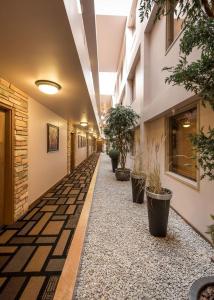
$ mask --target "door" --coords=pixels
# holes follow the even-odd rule
[[[6,125],[5,127],[6,114],[4,111],[0,110],[0,226],[4,224],[4,199],[5,187],[4,189],[5,183],[5,131]]]
[[[103,141],[101,140],[97,140],[97,152],[102,152],[103,150]]]
[[[70,172],[74,172],[73,171],[75,167],[75,133],[71,133],[71,148],[70,146],[71,150],[70,148],[71,153],[70,162]]]
[[[14,134],[13,127],[13,123],[14,117],[12,109],[6,106],[1,106],[0,109],[0,226],[10,224],[14,222],[14,193],[13,170],[13,138]]]

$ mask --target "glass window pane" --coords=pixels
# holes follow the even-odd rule
[[[178,15],[180,11],[180,3],[178,3],[175,7],[174,15],[174,19],[173,30],[174,30],[173,35],[173,39],[175,39],[179,34],[182,29],[182,25],[185,17],[184,15],[180,15],[178,19]]]
[[[197,173],[196,166],[195,153],[192,146],[190,139],[190,135],[196,133],[197,129],[197,108],[192,109],[187,111],[179,114],[170,118],[169,123],[169,169],[170,171],[190,179],[196,181],[196,177]]]

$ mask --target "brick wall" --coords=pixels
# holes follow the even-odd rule
[[[14,118],[13,122],[14,126],[14,149],[13,153],[14,157],[14,214],[14,219],[16,220],[27,211],[28,207],[28,99],[29,97],[10,83],[4,80],[5,79],[0,79],[0,105],[5,104],[10,107],[11,107],[14,113]]]

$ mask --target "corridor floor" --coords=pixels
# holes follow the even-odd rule
[[[83,300],[121,300],[125,299],[136,300],[189,300],[188,294],[191,284],[201,276],[214,274],[214,265],[209,258],[213,255],[213,248],[188,226],[174,211],[170,211],[168,234],[167,238],[156,238],[149,235],[148,228],[148,221],[146,204],[137,204],[132,202],[130,182],[117,182],[111,170],[110,158],[102,154],[94,195],[92,207],[79,276],[76,287],[74,299]]]
[[[7,226],[1,230],[0,235],[0,300],[12,300],[16,299],[27,300],[32,300],[36,299],[49,300],[53,298],[54,294],[65,260],[84,202],[92,176],[94,172],[99,155],[95,154],[81,164],[73,173],[66,177],[56,186],[43,197],[29,212],[13,225]]]

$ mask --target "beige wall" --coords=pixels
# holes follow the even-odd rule
[[[75,148],[76,152],[75,157],[75,166],[78,166],[81,162],[87,158],[87,146],[79,148],[78,147],[78,133],[81,137],[82,136],[86,137],[86,134],[84,130],[80,131],[81,130],[77,131],[76,138]]]
[[[187,183],[179,181],[173,174],[167,176],[167,164],[165,167],[165,155],[166,151],[164,143],[160,153],[159,159],[161,167],[161,177],[163,186],[169,188],[173,193],[173,197],[171,201],[171,205],[192,225],[199,231],[204,235],[207,230],[207,225],[211,223],[210,216],[214,210],[214,206],[213,197],[214,187],[213,183],[207,179],[203,179],[202,181],[198,180],[198,189],[193,187],[188,186]],[[162,117],[154,121],[148,122],[145,126],[145,140],[153,141],[160,140],[161,136],[166,136],[165,123],[165,118]],[[206,109],[201,106],[200,109],[200,126],[204,126],[206,131],[209,125],[209,124],[214,127],[214,112],[210,109]],[[144,146],[144,153],[146,154],[144,157],[144,161],[152,161],[151,152],[148,156],[146,143],[145,141]],[[170,227],[170,220],[169,225]],[[205,237],[209,238],[208,236]]]
[[[94,151],[93,142],[94,144],[94,138],[90,136],[88,138],[89,145],[88,148],[88,155],[90,156]]]
[[[68,148],[67,155],[68,153],[68,158],[67,169],[69,174],[70,172],[70,168],[71,150],[71,146],[70,148],[71,142],[70,136],[71,132],[74,133],[75,133],[75,156],[74,154],[75,160],[75,167],[77,167],[81,162],[87,158],[87,143],[85,147],[79,148],[78,147],[78,135],[83,136],[87,138],[87,133],[85,132],[88,130],[76,128],[72,123],[73,122],[68,121],[68,135],[67,133],[68,139]],[[90,146],[88,150],[88,155],[90,155],[94,152],[92,146]],[[92,138],[89,134],[88,137],[89,139],[93,139]]]
[[[165,66],[172,66],[177,63],[179,55],[179,43],[182,33],[166,52],[165,38],[166,30],[166,19],[163,18],[155,24],[150,32],[146,34],[143,45],[144,57],[144,69],[146,81],[143,97],[142,132],[142,137],[144,136],[143,144],[145,144],[147,136],[150,141],[154,135],[160,137],[161,133],[165,135],[165,117],[160,118],[156,121],[149,122],[150,124],[145,126],[149,131],[143,129],[143,121],[147,121],[156,118],[160,115],[169,115],[176,112],[177,108],[184,107],[187,102],[193,101],[192,94],[187,92],[183,87],[174,86],[165,84],[165,78],[168,73],[161,70]],[[202,181],[198,180],[199,189],[198,190],[175,178],[165,174],[165,149],[162,149],[161,157],[162,175],[162,179],[163,185],[167,187],[173,191],[172,206],[192,225],[205,236],[208,224],[210,224],[210,215],[214,210],[214,204],[212,196],[214,189],[214,183],[205,179]],[[199,127],[210,125],[214,127],[214,112],[209,109],[205,109],[200,105],[200,122]],[[194,51],[189,60],[198,58],[198,52]]]
[[[29,160],[29,203],[33,202],[51,187],[58,181],[67,174],[67,121],[63,119],[54,113],[44,106],[34,100],[30,99],[29,102],[29,150],[28,154]],[[50,123],[54,125],[59,126],[59,151],[47,153],[47,123]]]
[[[114,96],[117,104],[121,98],[122,92],[126,85],[126,93],[124,99],[124,104],[129,106],[131,94],[128,79],[129,75],[138,56],[140,51],[140,62],[136,69],[137,91],[137,96],[132,105],[136,112],[141,113],[141,145],[144,152],[146,151],[146,144],[147,138],[151,141],[153,137],[159,137],[165,133],[165,117],[174,114],[181,108],[192,102],[197,101],[193,95],[182,87],[165,84],[165,79],[168,73],[162,71],[163,67],[175,65],[178,61],[179,53],[179,43],[183,32],[166,51],[166,18],[163,17],[154,24],[154,7],[153,11],[148,19],[137,26],[136,31],[132,40],[130,36],[130,30],[126,28],[126,44],[125,71],[122,81]],[[205,236],[206,226],[211,223],[209,215],[214,212],[213,191],[214,193],[214,182],[210,182],[206,179],[198,182],[199,186],[199,190],[189,186],[187,184],[165,174],[165,150],[163,147],[160,160],[162,168],[162,180],[164,185],[173,191],[172,206],[190,223]],[[200,121],[200,127],[209,125],[214,126],[214,112],[201,106]],[[190,60],[196,59],[199,55],[198,51],[194,51],[191,55]],[[132,167],[132,160],[130,155],[127,160],[127,167]],[[149,161],[144,154],[144,165]],[[118,68],[118,73],[121,68],[120,64]],[[121,51],[121,58],[124,56]]]
[[[165,78],[170,74],[166,71],[161,70],[166,66],[168,67],[176,65],[179,58],[179,44],[182,32],[167,51],[166,48],[166,18],[164,17],[153,25],[150,32],[142,34],[142,55],[144,58],[143,69],[144,67],[144,76],[146,83],[144,86],[143,99],[143,120],[147,121],[159,115],[169,109],[172,109],[173,107],[182,103],[193,95],[192,93],[188,92],[181,86],[174,86],[165,84]],[[198,52],[194,51],[190,56],[190,60],[195,60],[198,56]]]

